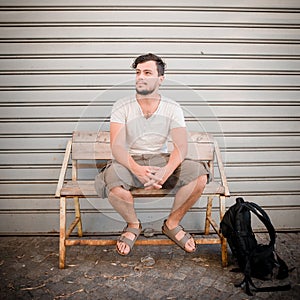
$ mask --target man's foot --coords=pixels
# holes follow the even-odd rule
[[[162,228],[162,232],[184,250],[189,253],[192,253],[196,251],[196,246],[195,242],[193,238],[189,233],[185,232],[182,226],[178,225],[175,227],[171,229],[166,225],[166,220],[165,220]]]
[[[124,256],[128,255],[133,247],[135,242],[142,231],[141,222],[134,224],[127,224],[117,242],[116,249],[119,254]]]

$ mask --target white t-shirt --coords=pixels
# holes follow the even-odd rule
[[[167,153],[167,142],[171,129],[181,127],[186,127],[183,112],[179,104],[171,99],[165,97],[161,97],[161,100],[157,109],[153,115],[148,118],[144,117],[141,107],[135,98],[127,98],[116,101],[113,107],[110,121],[127,125],[126,126],[126,132],[127,146],[129,153],[133,155],[138,154],[148,154]]]

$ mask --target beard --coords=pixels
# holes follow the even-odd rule
[[[145,96],[152,94],[156,89],[156,82],[152,80],[151,82],[150,80],[150,85],[149,87],[149,82],[143,81],[137,81],[136,84],[136,92],[138,95]]]
[[[136,92],[137,94],[145,96],[151,94],[156,90],[154,89],[149,90],[145,89],[140,89],[136,88]]]

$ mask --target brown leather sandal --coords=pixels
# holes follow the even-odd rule
[[[196,251],[196,247],[194,251],[187,251],[185,247],[185,246],[189,239],[194,238],[187,232],[185,232],[184,228],[180,225],[171,230],[166,226],[166,220],[165,220],[162,228],[162,232],[169,238],[173,241],[180,247],[185,251],[188,253],[193,253]],[[181,231],[182,229],[185,233],[185,234],[182,239],[179,240],[175,237],[177,233]]]
[[[141,222],[139,220],[139,228],[134,228],[128,227],[128,225],[124,228],[122,233],[118,239],[119,242],[122,242],[129,246],[130,250],[128,253],[122,253],[119,249],[117,244],[116,249],[117,253],[123,256],[124,256],[128,255],[131,251],[133,247],[135,242],[139,236],[142,230]],[[129,232],[134,234],[135,236],[133,240],[132,240],[128,238],[123,235],[125,232]]]

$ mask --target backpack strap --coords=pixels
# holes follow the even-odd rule
[[[270,238],[269,246],[273,246],[275,245],[276,233],[274,228],[271,222],[269,217],[263,209],[255,203],[251,202],[245,202],[241,205],[245,207],[255,214],[263,224],[264,224],[268,231]]]

